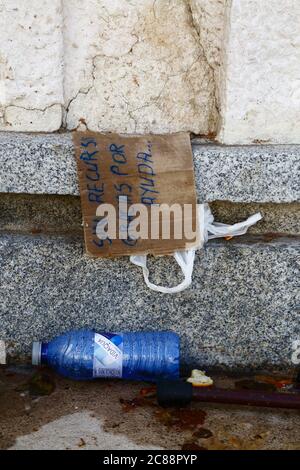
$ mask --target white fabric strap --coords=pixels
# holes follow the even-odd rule
[[[208,204],[200,204],[198,208],[199,238],[199,245],[196,247],[188,250],[175,252],[173,256],[180,267],[184,277],[184,280],[176,286],[170,287],[159,286],[150,282],[149,277],[149,271],[147,267],[147,255],[134,255],[130,257],[130,261],[137,266],[141,267],[146,285],[151,289],[158,292],[171,294],[180,292],[189,287],[192,281],[192,277],[195,255],[195,251],[202,248],[206,242],[210,239],[225,237],[233,237],[242,235],[246,233],[249,227],[253,225],[262,219],[261,213],[257,213],[243,222],[237,223],[233,225],[229,225],[221,223],[214,222],[214,218],[211,212]]]

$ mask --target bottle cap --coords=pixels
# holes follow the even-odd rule
[[[41,351],[42,343],[40,342],[33,342],[32,349],[32,365],[36,365],[37,366],[41,364]]]

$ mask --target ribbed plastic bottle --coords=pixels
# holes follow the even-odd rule
[[[80,330],[66,333],[47,343],[34,341],[32,349],[32,365],[46,364],[53,368],[61,375],[78,380],[89,380],[97,378],[117,378],[154,381],[158,379],[177,379],[179,375],[179,336],[172,332],[105,333],[100,333],[88,330]]]

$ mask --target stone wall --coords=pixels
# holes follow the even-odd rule
[[[300,84],[300,5],[298,0],[150,0],[36,0],[29,2],[18,0],[0,0],[0,21],[2,36],[0,44],[0,130],[53,132],[61,128],[133,133],[190,131],[195,134],[214,136],[223,143],[300,143]]]

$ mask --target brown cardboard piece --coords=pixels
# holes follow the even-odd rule
[[[163,239],[161,227],[159,223],[159,239],[151,239],[150,226],[150,210],[152,205],[167,204],[179,204],[183,208],[183,204],[190,204],[192,209],[189,218],[192,223],[193,230],[197,232],[196,211],[196,196],[192,153],[189,134],[185,133],[180,133],[168,135],[153,135],[133,136],[113,134],[105,134],[89,132],[74,132],[73,137],[76,154],[83,219],[86,251],[89,256],[96,257],[108,257],[138,254],[152,254],[157,255],[170,254],[178,250],[183,250],[197,244],[196,236],[191,240],[184,236],[184,229],[180,239],[176,239],[172,227],[170,239]],[[131,204],[143,203],[147,209],[149,216],[149,238],[133,240],[127,232],[124,240],[118,236],[119,224],[117,224],[117,239],[101,240],[97,237],[96,228],[102,217],[96,217],[96,210],[101,204],[106,203],[113,204],[118,215],[120,196],[127,196],[128,209]],[[129,217],[123,227],[123,231],[135,217]],[[175,220],[177,224],[182,224],[182,220]],[[174,216],[171,212],[171,221],[174,222]]]

